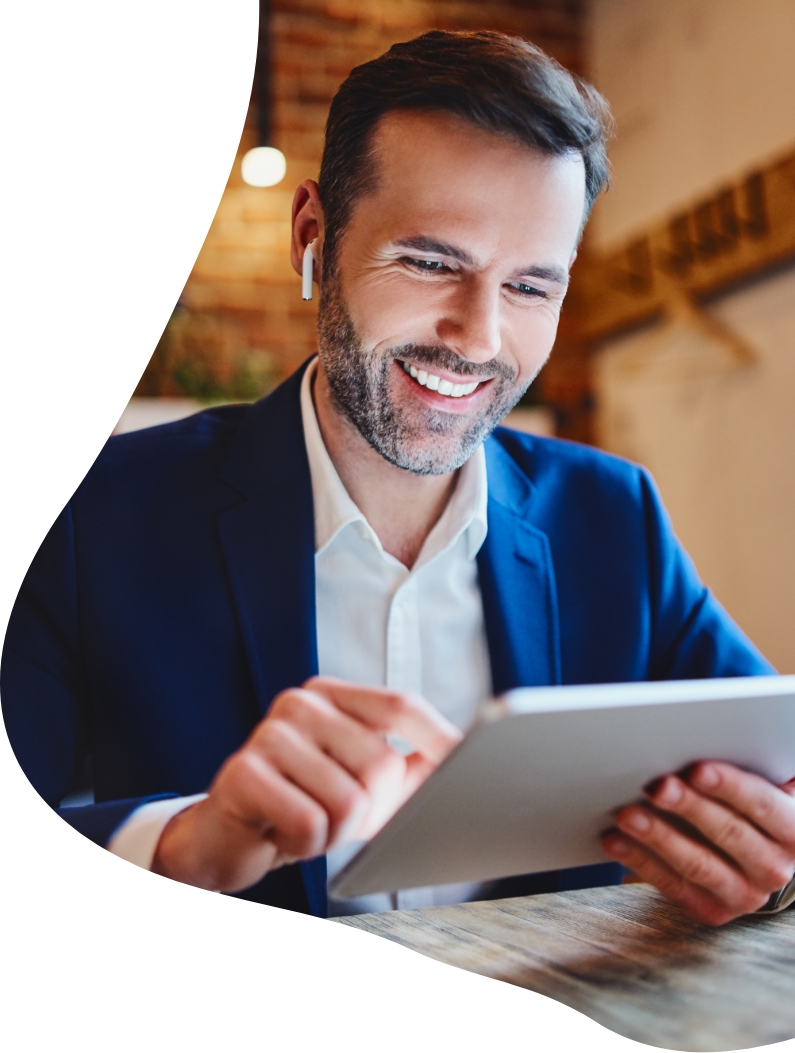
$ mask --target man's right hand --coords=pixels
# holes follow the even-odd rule
[[[314,677],[298,688],[282,692],[242,748],[227,759],[213,782],[208,797],[174,816],[162,832],[151,867],[155,872],[203,888],[230,892],[248,888],[277,866],[322,854],[346,842],[371,838],[459,742],[462,734],[421,696],[347,683],[333,678]],[[387,734],[401,735],[416,751],[405,757],[386,742]]]

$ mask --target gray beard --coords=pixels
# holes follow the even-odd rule
[[[482,364],[469,362],[445,347],[408,344],[388,349],[376,356],[362,345],[338,288],[336,277],[322,283],[318,327],[320,355],[337,407],[353,424],[371,447],[393,465],[419,475],[441,475],[460,468],[519,400],[529,385],[516,386],[516,370],[498,359]],[[465,379],[493,377],[490,402],[462,430],[460,417],[428,408],[423,413],[421,427],[411,422],[400,407],[392,403],[389,393],[389,377],[393,359],[407,359],[432,371],[444,371]]]

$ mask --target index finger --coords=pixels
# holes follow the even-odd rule
[[[354,684],[331,677],[313,677],[303,685],[304,689],[321,695],[344,712],[373,730],[386,734],[399,734],[420,753],[437,764],[444,759],[462,739],[462,733],[424,698],[416,693],[395,691],[387,688]]]
[[[783,789],[776,786],[764,778],[726,763],[709,761],[697,763],[686,777],[691,786],[705,795],[722,801],[747,818],[777,842],[795,847],[795,800]]]

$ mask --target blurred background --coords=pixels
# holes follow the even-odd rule
[[[332,96],[351,68],[430,28],[488,28],[525,37],[595,84],[611,103],[618,129],[611,146],[612,186],[597,204],[575,270],[555,352],[510,422],[519,428],[595,444],[644,464],[653,472],[682,541],[719,599],[782,672],[795,672],[795,5],[791,0],[390,0],[273,0],[261,3],[259,54],[251,103],[235,164],[210,231],[174,312],[117,430],[128,430],[186,415],[209,403],[257,399],[314,353],[316,300],[305,304],[288,258],[292,191],[301,180],[318,175],[325,118]]]

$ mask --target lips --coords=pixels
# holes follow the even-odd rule
[[[454,383],[428,371],[402,361],[400,363],[405,372],[409,374],[418,384],[441,395],[453,398],[459,398],[471,394],[480,385],[481,381],[474,381],[467,383]]]

